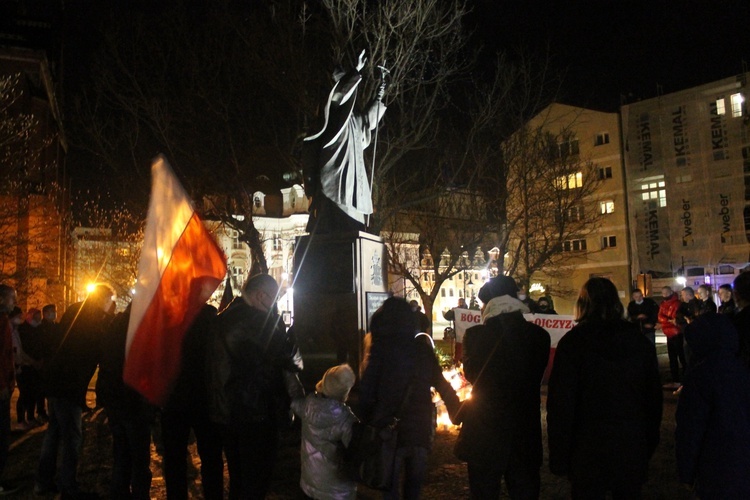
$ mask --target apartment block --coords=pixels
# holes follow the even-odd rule
[[[694,286],[705,282],[715,286],[729,282],[750,262],[750,117],[747,110],[748,72],[738,76],[622,106],[622,131],[633,259],[633,280],[639,275],[650,275],[655,279],[652,293],[658,294],[658,286],[674,283],[676,277],[685,278],[687,285]]]

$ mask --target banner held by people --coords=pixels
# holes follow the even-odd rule
[[[152,164],[152,189],[132,308],[127,337],[125,366],[123,376],[125,382],[155,405],[163,404],[179,371],[182,339],[204,303],[208,300],[226,274],[226,259],[223,253],[196,213],[186,193],[165,158],[158,156]]]

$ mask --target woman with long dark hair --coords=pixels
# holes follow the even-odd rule
[[[391,491],[384,492],[384,499],[418,499],[426,476],[428,455],[432,445],[434,431],[431,387],[435,388],[442,397],[451,416],[458,410],[459,402],[455,392],[443,375],[428,337],[419,334],[416,319],[409,305],[403,298],[391,297],[374,313],[371,322],[372,344],[367,365],[361,378],[359,400],[355,413],[363,421],[380,428],[390,424],[395,416],[399,418],[398,426],[397,447]]]
[[[548,389],[547,412],[550,469],[554,474],[567,476],[571,482],[573,498],[604,499],[608,490],[615,499],[640,499],[642,485],[646,480],[649,460],[658,445],[662,408],[662,394],[655,348],[637,327],[624,319],[624,309],[614,284],[606,278],[591,278],[582,287],[576,306],[576,325],[558,343]]]

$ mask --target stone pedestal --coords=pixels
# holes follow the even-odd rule
[[[294,261],[294,332],[304,360],[305,368],[302,379],[307,388],[313,387],[328,367],[347,361],[357,373],[362,356],[362,339],[368,328],[369,319],[372,314],[387,297],[387,253],[381,238],[363,232],[300,236],[295,246]]]

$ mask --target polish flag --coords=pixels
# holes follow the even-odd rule
[[[164,405],[180,369],[181,349],[183,337],[202,307],[219,285],[227,270],[225,256],[194,210],[186,193],[165,159],[159,155],[152,164],[152,189],[138,271],[138,277],[133,298],[126,345],[126,357],[123,376],[125,382],[153,404]]]

